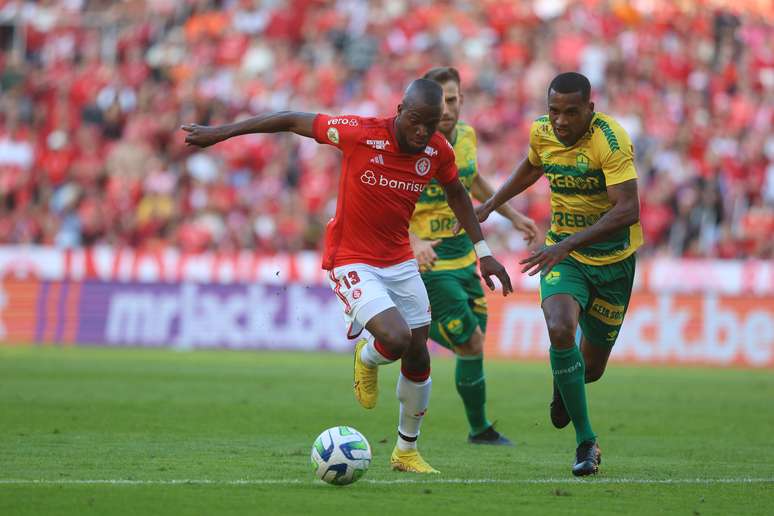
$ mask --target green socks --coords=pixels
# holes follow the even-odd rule
[[[550,348],[550,362],[554,378],[562,397],[567,411],[572,420],[576,433],[576,440],[578,444],[591,440],[595,440],[596,436],[592,431],[589,419],[586,399],[585,382],[585,365],[582,354],[577,346],[567,349]]]
[[[457,390],[463,401],[467,418],[471,429],[471,435],[478,435],[492,425],[485,417],[486,389],[483,367],[483,355],[471,356],[457,356],[456,358],[455,381]]]

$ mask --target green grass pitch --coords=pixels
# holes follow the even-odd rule
[[[391,472],[388,463],[397,425],[396,364],[380,370],[380,402],[372,412],[359,408],[351,392],[351,356],[333,354],[254,352],[179,352],[164,350],[0,347],[0,515],[184,514],[401,514],[675,514],[770,514],[774,505],[774,377],[773,372],[690,368],[644,368],[611,364],[605,378],[589,387],[591,417],[605,456],[600,475],[579,481],[569,474],[575,441],[571,428],[557,432],[549,423],[550,373],[546,363],[487,362],[489,396],[489,414],[518,445],[510,449],[468,446],[463,410],[453,385],[453,361],[445,357],[433,359],[433,396],[419,443],[424,457],[443,474],[431,477]],[[366,435],[374,451],[372,466],[362,481],[347,487],[329,486],[314,480],[308,460],[312,442],[321,430],[339,424],[351,425]]]

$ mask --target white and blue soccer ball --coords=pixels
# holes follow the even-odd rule
[[[371,461],[371,448],[366,438],[354,428],[346,426],[336,426],[323,431],[314,442],[311,452],[311,463],[318,478],[330,484],[339,485],[351,484],[361,478],[367,470]]]

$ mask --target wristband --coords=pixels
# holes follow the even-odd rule
[[[476,254],[479,259],[488,256],[492,256],[492,253],[488,245],[485,240],[480,240],[474,244],[474,249]]]

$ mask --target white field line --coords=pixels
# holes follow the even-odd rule
[[[570,478],[516,479],[465,479],[459,478],[415,479],[411,478],[401,479],[363,479],[359,483],[382,485],[407,484],[441,485],[446,484],[468,484],[473,485],[492,484],[527,485],[573,484],[614,484],[669,485],[697,484],[701,485],[724,484],[751,484],[774,483],[774,477],[770,478],[688,478],[666,479],[624,478],[613,478],[596,477],[585,480]],[[167,479],[149,480],[127,479],[0,479],[0,485],[152,485],[204,485],[227,486],[256,485],[307,485],[322,484],[322,481],[293,479],[248,479],[226,480],[204,479]]]

